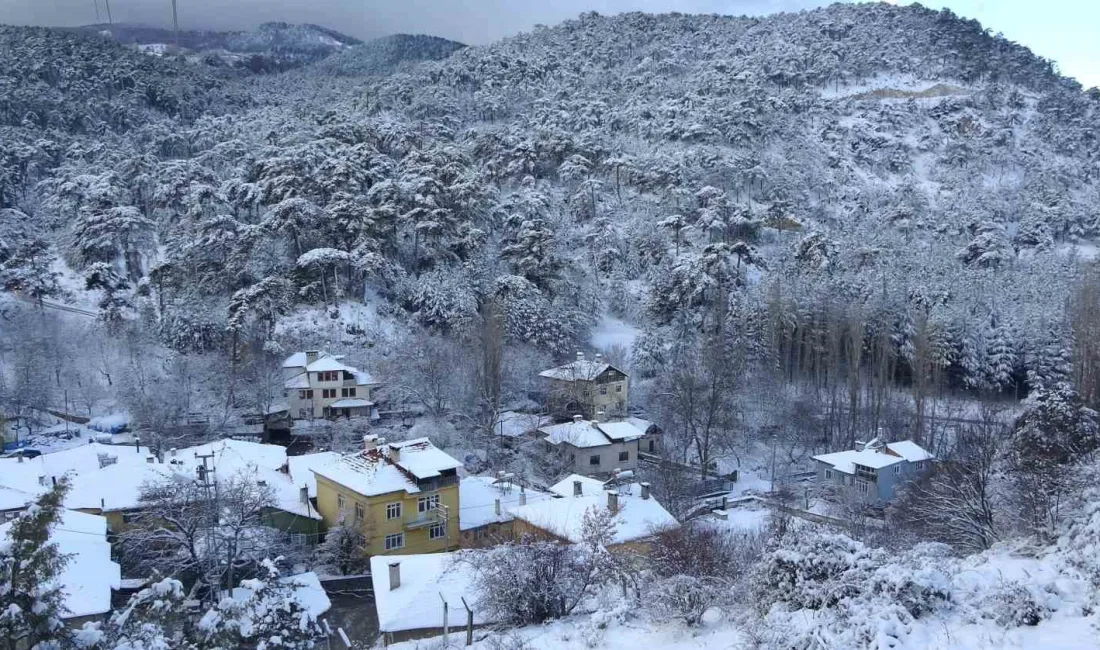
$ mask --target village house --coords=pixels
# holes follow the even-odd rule
[[[572,421],[538,428],[547,452],[555,454],[570,472],[587,475],[609,475],[616,470],[634,470],[637,466],[644,433],[629,421],[602,422],[586,419],[576,414]]]
[[[614,531],[608,550],[627,550],[640,553],[648,553],[650,539],[660,531],[679,527],[677,520],[650,495],[649,483],[631,483],[631,473],[622,472],[612,486],[578,475],[568,477],[550,489],[563,497],[512,508],[514,534],[517,540],[527,535],[578,544],[583,541],[584,520],[588,512],[605,509],[613,513]]]
[[[839,495],[867,501],[874,504],[881,504],[891,501],[896,496],[897,488],[905,482],[915,480],[931,471],[934,456],[912,441],[885,443],[876,438],[866,443],[858,443],[859,449],[813,456],[817,466],[817,481],[819,485],[836,491]]]
[[[464,602],[472,608],[474,629],[497,621],[490,620],[484,608],[477,607],[477,596],[474,590],[475,579],[473,565],[465,560],[469,554],[480,551],[466,551],[461,553],[447,553],[379,556],[371,557],[371,575],[378,626],[384,645],[442,635],[447,628],[453,633],[463,633],[468,623],[468,615]]]
[[[265,526],[289,535],[291,539],[303,545],[311,543],[319,536],[321,516],[312,503],[309,485],[313,474],[301,471],[296,476],[290,470],[290,464],[284,448],[280,446],[233,440],[220,441],[178,450],[172,449],[161,459],[150,453],[144,454],[144,462],[108,462],[101,468],[71,473],[71,487],[63,502],[67,508],[104,516],[112,533],[117,533],[134,524],[148,507],[141,500],[142,489],[147,485],[176,480],[192,481],[196,479],[202,456],[207,456],[214,481],[227,480],[238,474],[269,489],[274,499],[273,504],[264,510],[262,518]],[[296,461],[299,465],[308,461],[311,456],[302,456]]]
[[[73,629],[80,628],[84,623],[103,619],[111,612],[112,591],[121,588],[121,568],[111,557],[111,545],[107,539],[107,522],[103,517],[62,509],[57,524],[50,529],[49,540],[67,560],[54,581],[62,589],[61,616],[67,626]],[[5,544],[14,523],[10,521],[0,526],[0,545]]]
[[[437,448],[426,438],[389,443],[373,434],[363,438],[364,449],[312,468],[316,477],[317,507],[327,528],[335,527],[343,518],[353,518],[369,541],[369,555],[380,555],[411,550],[422,553],[443,551],[458,547],[460,498],[457,470],[463,464]]]
[[[312,350],[293,354],[283,361],[284,393],[288,414],[291,419],[306,419],[348,417],[363,417],[378,418],[373,393],[380,385],[368,373],[342,363],[343,357]]]
[[[501,474],[496,477],[488,476],[473,476],[462,479],[459,486],[461,510],[459,518],[460,534],[460,544],[462,548],[479,548],[514,539],[512,508],[556,498],[554,494],[526,487],[517,483],[511,474]]]
[[[539,376],[548,381],[546,397],[548,413],[557,418],[564,419],[580,414],[588,419],[595,419],[600,412],[609,417],[623,417],[627,416],[629,382],[627,374],[605,361],[599,353],[594,360],[586,360],[583,352],[578,352],[576,360],[564,365],[540,372]]]

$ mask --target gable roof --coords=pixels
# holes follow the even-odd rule
[[[625,375],[623,371],[605,362],[588,360],[582,358],[566,364],[540,372],[539,377],[563,381],[593,381],[609,369],[613,369]]]
[[[882,469],[905,461],[912,462],[917,462],[934,458],[931,454],[912,441],[902,441],[888,444],[878,450],[867,447],[861,450],[849,450],[814,456],[813,459],[831,465],[838,471],[848,474],[855,474],[855,465],[860,465],[874,469]]]
[[[365,496],[375,496],[403,490],[410,494],[421,492],[415,481],[440,476],[441,472],[461,467],[462,463],[435,447],[428,438],[418,438],[413,440],[385,444],[376,449],[366,450],[344,455],[333,461],[312,467],[314,473]],[[397,458],[391,458],[395,450]]]
[[[310,387],[308,373],[303,372],[288,379],[284,383],[284,389],[307,389]]]
[[[469,562],[463,561],[464,553],[475,553],[479,551],[469,551],[462,553],[447,553],[375,556],[371,558],[371,572],[375,604],[380,631],[389,633],[411,630],[444,628],[442,599],[448,603],[446,623],[455,630],[466,625],[467,613],[462,602],[463,597],[473,610],[475,626],[491,622],[485,609],[476,606],[477,595],[474,589],[474,568]],[[399,564],[400,586],[391,590],[389,584],[389,566],[392,562]]]
[[[495,523],[504,523],[512,520],[511,508],[520,506],[521,487],[490,476],[473,476],[462,479],[459,485],[461,510],[459,519],[460,530],[464,531]],[[522,492],[527,503],[535,503],[555,498],[554,494],[538,490],[526,488]],[[500,514],[496,514],[496,501],[500,500]]]
[[[596,495],[569,496],[513,508],[512,513],[514,517],[571,543],[583,542],[583,526],[586,513],[591,509],[605,509],[609,506],[607,492],[601,489]],[[634,487],[618,490],[618,510],[613,519],[615,528],[611,543],[621,544],[646,538],[663,529],[678,527],[680,523],[654,498],[643,499],[639,496],[640,488]]]
[[[626,442],[643,437],[644,433],[628,421],[601,422],[581,419],[539,428],[539,432],[545,434],[545,441],[555,445],[566,443],[578,448],[589,448],[607,445],[617,442]]]
[[[63,589],[62,605],[64,612],[61,618],[71,618],[103,614],[111,610],[111,591],[120,587],[121,575],[120,566],[111,560],[111,545],[107,540],[107,526],[105,517],[82,513],[71,510],[62,510],[59,520],[50,530],[49,541],[57,545],[59,552],[70,558],[54,581]],[[9,522],[0,526],[0,547],[6,546],[11,542],[7,539],[14,522]]]

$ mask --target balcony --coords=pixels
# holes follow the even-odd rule
[[[444,523],[442,518],[435,510],[423,513],[415,513],[411,516],[405,518],[404,527],[408,530],[414,530],[424,528],[439,523]]]
[[[417,487],[423,492],[429,492],[436,491],[442,488],[457,486],[459,481],[457,475],[450,475],[448,476],[442,476],[429,479],[417,480]]]

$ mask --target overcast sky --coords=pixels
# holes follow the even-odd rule
[[[365,39],[397,32],[429,33],[477,45],[523,31],[538,23],[552,25],[588,10],[609,13],[634,10],[654,12],[677,11],[688,13],[761,14],[827,5],[830,0],[177,0],[181,28],[244,29],[265,21],[313,22]],[[938,8],[947,6],[960,15],[979,19],[983,25],[1031,48],[1038,54],[1055,60],[1064,74],[1074,76],[1087,86],[1100,85],[1100,0],[924,0],[925,5]],[[105,2],[109,2],[114,21],[164,25],[171,23],[171,0],[0,0],[1,23],[74,26],[96,22],[96,5],[106,22]]]

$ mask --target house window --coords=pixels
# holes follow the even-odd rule
[[[309,399],[313,399],[313,390],[299,390],[299,398],[303,400]]]
[[[386,512],[387,520],[397,519],[401,517],[401,503],[399,502],[387,504],[386,508]]]
[[[363,504],[359,502],[355,502],[355,507],[356,519],[361,520],[365,519],[365,508]]]
[[[323,399],[328,399],[336,397],[336,389],[322,389],[322,395]]]
[[[346,398],[347,397],[356,397],[356,388],[342,388],[341,391],[341,396]]]
[[[893,473],[896,475],[900,474],[901,470],[901,467],[900,462],[899,464],[895,464],[893,467]]]
[[[859,492],[865,494],[868,492],[869,487],[869,483],[864,480],[857,480],[856,485]]]
[[[654,452],[655,448],[655,441],[653,440],[649,440],[648,443],[648,451],[650,452]]]
[[[917,461],[915,465],[917,470],[919,471],[924,469],[925,462],[921,461]]]
[[[433,525],[429,527],[428,532],[428,536],[430,540],[433,540],[443,538],[445,536],[446,532],[445,524],[441,523]]]
[[[591,455],[588,463],[592,466],[600,466],[600,455],[596,454],[597,455]]]
[[[617,393],[621,393],[623,388],[621,384],[616,386],[616,391]]]
[[[607,387],[605,386],[601,386],[600,389],[600,394],[603,395],[607,395]]]
[[[824,474],[825,480],[832,480],[833,478],[833,474],[831,469],[825,469]]]
[[[387,551],[397,549],[404,547],[405,542],[403,533],[394,534],[386,535],[384,544]]]
[[[338,493],[337,498],[337,502],[338,510],[342,512],[346,509],[346,501],[344,495]]]
[[[337,381],[339,378],[339,372],[337,371],[318,372],[318,381],[322,382]]]
[[[439,503],[439,495],[430,495],[432,496],[420,497],[418,500],[418,513],[426,513],[438,507]]]
[[[298,414],[300,419],[305,419],[310,417],[310,409],[300,408]]]
[[[627,451],[621,451],[619,454],[618,460],[622,462],[623,461],[628,461],[629,459],[629,452]]]

